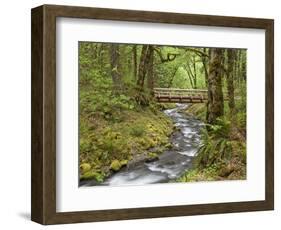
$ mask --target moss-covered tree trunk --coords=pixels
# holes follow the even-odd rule
[[[238,83],[238,87],[240,87],[241,83],[240,68],[240,63],[241,59],[240,50],[237,50],[235,57],[235,64],[234,71],[237,83]]]
[[[140,60],[139,64],[138,73],[137,82],[137,86],[139,86],[139,88],[143,88],[145,76],[145,68],[146,54],[148,49],[148,45],[143,45],[141,52]]]
[[[235,108],[234,93],[234,83],[233,85],[234,77],[234,60],[236,51],[233,49],[228,49],[227,52],[228,65],[227,72],[227,84],[228,102],[229,107],[230,111],[230,115],[231,114],[233,113]]]
[[[223,95],[222,88],[222,75],[221,66],[223,51],[222,49],[215,48],[211,48],[210,51],[209,73],[208,76],[208,93],[207,114],[207,122],[210,124],[215,124],[218,117],[221,117],[224,113]]]
[[[149,49],[151,49],[149,55],[150,55],[149,57],[149,61],[147,73],[147,86],[150,91],[153,92],[154,84],[154,50],[152,46],[149,46]]]
[[[247,57],[245,52],[243,56],[242,52],[241,51],[241,57],[242,55],[241,62],[241,74],[244,81],[248,80],[247,79],[247,75],[246,77],[247,73]]]
[[[133,68],[134,72],[133,74],[134,76],[135,81],[137,78],[137,45],[133,45],[132,51],[133,57],[134,70]]]
[[[153,73],[152,72],[148,74],[149,71],[152,71],[153,67],[153,62],[151,66],[150,64],[152,60],[153,50],[153,46],[149,45],[143,45],[141,54],[138,72],[137,83],[137,90],[138,90],[136,95],[135,98],[138,104],[143,105],[148,105],[149,103],[149,99],[146,94],[144,90],[144,85],[146,76],[147,77],[153,77]],[[150,76],[147,75],[151,74],[150,75]]]
[[[148,70],[149,63],[151,59],[151,56],[153,52],[153,47],[150,45],[143,45],[140,60],[138,74],[137,87],[138,85],[139,89],[143,90],[144,86],[145,77],[146,77]]]
[[[119,60],[120,56],[119,49],[119,45],[115,44],[111,44],[110,47],[110,59],[111,69],[111,73],[113,84],[114,89],[116,90],[120,90],[121,88],[121,83],[120,66],[120,62]]]

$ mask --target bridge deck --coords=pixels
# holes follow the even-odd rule
[[[154,88],[154,95],[156,99],[158,102],[179,103],[203,103],[207,101],[208,97],[207,92],[208,94],[207,90],[199,89],[185,89],[165,88]]]

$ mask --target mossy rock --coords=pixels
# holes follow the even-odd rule
[[[104,179],[104,175],[101,173],[89,171],[80,176],[80,180],[89,180],[94,179],[98,182],[102,182]]]
[[[126,166],[128,164],[128,160],[121,160],[120,162],[121,166]]]
[[[173,109],[177,107],[176,104],[177,103],[160,103],[159,105],[162,110],[171,109]]]
[[[156,146],[157,144],[158,143],[152,140],[154,139],[147,137],[143,138],[139,138],[138,141],[138,142],[142,147],[142,149],[148,149]]]
[[[165,148],[170,149],[174,146],[170,143],[166,143],[168,144],[165,144]]]
[[[158,160],[159,160],[158,154],[154,152],[149,152],[147,155],[146,163],[147,162],[152,162]]]
[[[235,169],[233,165],[230,164],[220,170],[219,172],[219,176],[222,177],[228,177]]]
[[[165,148],[164,146],[160,146],[156,147],[153,151],[155,152],[153,153],[159,154],[164,153],[162,152],[166,149]]]
[[[147,138],[148,144],[147,142],[148,146],[147,148],[152,148],[156,146],[157,146],[157,142],[150,138]]]
[[[81,174],[83,174],[91,170],[91,165],[88,163],[82,163],[80,166]]]
[[[114,160],[111,162],[110,169],[112,169],[114,171],[119,171],[122,166],[121,162],[118,160]]]

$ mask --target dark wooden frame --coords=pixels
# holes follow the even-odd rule
[[[82,7],[48,5],[44,5],[32,9],[32,128],[32,188],[31,220],[43,224],[52,224],[97,221],[163,217],[204,214],[225,213],[264,210],[274,210],[274,72],[274,21],[270,19],[263,19],[216,16],[170,13],[137,11]],[[265,201],[257,201],[226,203],[207,204],[176,206],[122,209],[114,210],[68,212],[56,213],[56,21],[56,17],[64,17],[97,19],[131,21],[136,22],[165,23],[197,25],[264,29],[266,33],[266,54],[265,59],[266,69],[265,73],[266,79],[266,156],[265,166],[266,170]]]

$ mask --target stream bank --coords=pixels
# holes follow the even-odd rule
[[[124,167],[119,171],[106,178],[103,182],[99,183],[95,180],[86,180],[79,184],[82,186],[105,185],[117,186],[126,185],[139,185],[168,182],[176,179],[183,175],[186,171],[192,167],[192,160],[196,155],[200,142],[200,130],[204,124],[203,122],[196,119],[192,116],[187,115],[181,112],[187,109],[188,105],[184,104],[176,104],[176,108],[163,110],[166,116],[170,117],[176,129],[170,137],[171,146],[152,160],[151,161],[141,160],[132,165],[128,163],[128,167]]]
[[[201,136],[202,144],[195,161],[192,169],[187,171],[175,181],[180,182],[216,181],[225,180],[246,180],[246,128],[246,117],[242,116],[244,112],[239,112],[237,117],[232,115],[229,110],[227,101],[224,105],[225,109],[225,115],[217,120],[216,125],[208,125],[209,128],[208,133],[206,130],[202,130]],[[205,104],[193,104],[182,112],[193,116],[205,122],[207,109]]]

